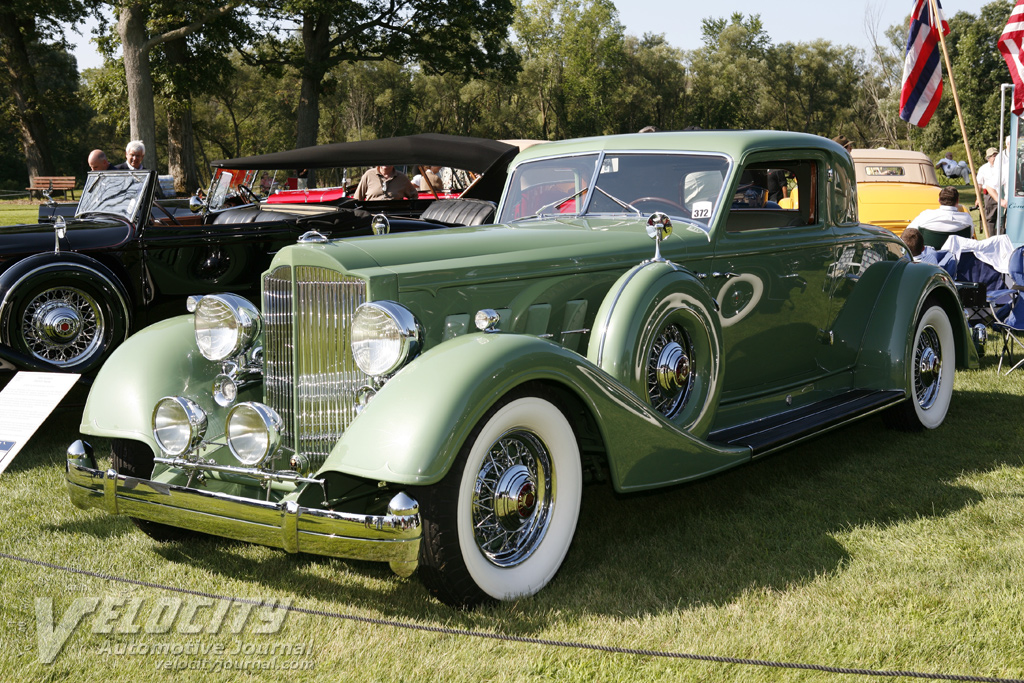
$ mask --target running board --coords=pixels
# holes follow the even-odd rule
[[[810,438],[896,404],[905,399],[907,393],[897,390],[854,390],[841,395],[785,413],[710,433],[708,438],[710,442],[731,446],[746,446],[752,449],[752,457],[757,457]]]

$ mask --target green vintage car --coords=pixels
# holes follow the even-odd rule
[[[128,516],[157,540],[199,531],[299,552],[389,562],[395,573],[418,576],[437,598],[456,607],[535,594],[553,579],[573,541],[584,481],[606,481],[621,493],[670,486],[718,473],[879,411],[897,429],[938,428],[951,402],[955,367],[977,367],[978,359],[953,284],[944,270],[909,260],[901,242],[888,231],[858,223],[854,170],[845,151],[829,140],[804,134],[752,131],[661,133],[581,139],[535,146],[515,157],[498,211],[499,224],[333,241],[313,239],[280,250],[263,276],[261,302],[226,294],[190,298],[191,313],[143,329],[118,348],[97,377],[81,421],[83,434],[112,438],[111,468],[99,469],[89,444],[79,440],[68,449],[67,484],[73,503]],[[789,210],[767,198],[771,176],[800,200]]]

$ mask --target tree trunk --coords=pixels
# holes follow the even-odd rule
[[[121,6],[117,26],[118,33],[121,40],[129,103],[130,135],[133,140],[142,140],[146,150],[144,168],[158,169],[157,158],[154,93],[149,61],[149,50],[146,46],[147,37],[145,4],[130,2]]]
[[[16,108],[16,114],[28,171],[27,184],[30,177],[53,175],[53,166],[46,124],[40,109],[40,99],[35,77],[35,72],[28,51],[26,36],[34,37],[37,33],[33,20],[19,20],[11,11],[0,11],[0,59],[4,72],[1,82],[7,82]]]
[[[191,103],[187,93],[174,92],[171,96],[167,108],[168,146],[168,172],[174,177],[175,194],[187,196],[191,195],[199,186],[195,158]],[[166,42],[163,47],[171,69],[188,69],[188,59],[186,42],[183,38]]]
[[[302,36],[304,51],[304,62],[301,69],[301,81],[300,96],[296,114],[297,122],[296,147],[312,146],[317,143],[319,128],[319,95],[325,71],[324,65],[329,55],[330,23],[316,15],[307,14],[303,15]],[[315,173],[310,169],[308,179],[309,187],[315,187]]]

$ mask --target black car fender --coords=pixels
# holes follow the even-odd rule
[[[131,329],[133,309],[129,292],[122,280],[107,266],[91,256],[73,252],[34,254],[19,261],[0,273],[0,334],[6,339],[6,320],[15,294],[20,286],[32,278],[41,275],[63,273],[87,273],[102,283],[104,294],[115,308],[123,313],[126,328]]]

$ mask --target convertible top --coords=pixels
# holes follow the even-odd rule
[[[322,168],[352,166],[402,165],[437,165],[453,167],[477,173],[485,172],[498,159],[508,154],[510,159],[520,148],[496,140],[443,134],[420,134],[373,140],[337,143],[300,148],[286,151],[213,162],[211,166],[230,169],[257,169]]]

